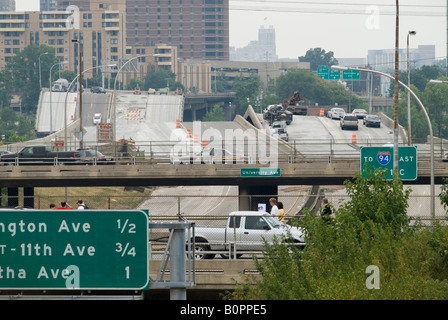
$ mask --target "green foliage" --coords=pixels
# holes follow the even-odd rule
[[[259,94],[261,86],[261,82],[258,75],[253,75],[248,79],[244,79],[242,75],[235,78],[233,82],[233,90],[235,93],[235,102],[237,106],[236,111],[237,114],[243,115],[247,109],[249,104],[253,106],[255,105],[256,98]]]
[[[210,112],[207,112],[205,116],[203,117],[202,121],[206,121],[204,122],[211,121],[225,121],[225,117],[224,112],[222,107],[218,105],[216,105],[212,108],[214,109]]]
[[[329,82],[322,79],[317,75],[306,70],[293,69],[277,78],[276,82],[275,91],[276,95],[282,98],[280,102],[291,97],[294,91],[300,91],[301,96],[306,98],[308,103],[312,104],[317,103],[321,105],[333,105],[337,103],[340,105],[348,105],[350,100],[353,108],[362,107],[362,100],[355,95],[351,95],[341,84],[334,82]]]
[[[310,70],[315,71],[316,71],[319,65],[325,65],[329,66],[338,64],[338,62],[336,58],[334,58],[334,53],[331,51],[327,52],[323,49],[319,48],[311,48],[306,52],[305,56],[301,56],[298,58],[300,62],[310,62]]]
[[[260,275],[247,277],[227,298],[234,299],[448,299],[448,227],[437,224],[431,229],[418,225],[411,227],[405,215],[409,191],[404,189],[399,179],[395,181],[384,181],[382,171],[371,171],[365,179],[358,174],[353,181],[346,184],[350,200],[334,212],[336,217],[329,224],[309,213],[298,223],[307,233],[307,246],[302,250],[288,248],[285,244],[275,243],[267,248],[263,259],[255,261]],[[373,265],[379,268],[379,289],[368,289],[366,285],[370,273],[366,273],[366,268]]]
[[[41,78],[43,87],[49,87],[49,74],[51,66],[58,61],[54,53],[54,48],[44,45],[31,45],[26,47],[11,58],[7,63],[5,68],[11,75],[11,79],[13,87],[13,92],[20,94],[22,99],[22,111],[27,112],[35,112],[37,105],[40,92],[39,83]],[[39,79],[39,57],[40,55],[41,76]]]
[[[150,88],[156,89],[165,88],[168,86],[170,90],[175,90],[178,88],[182,88],[184,87],[175,81],[176,75],[170,71],[166,70],[158,70],[154,71],[148,72],[145,78],[143,85],[141,86],[143,90],[147,90]]]
[[[34,123],[31,119],[35,116],[30,115],[30,116],[19,114],[9,108],[3,108],[0,112],[0,134],[5,136],[5,142],[15,142],[26,141],[35,138]]]

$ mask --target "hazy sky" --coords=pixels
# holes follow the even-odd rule
[[[333,51],[336,58],[360,57],[365,58],[369,49],[393,49],[395,45],[395,1],[389,0],[281,0],[230,0],[230,45],[238,48],[246,46],[250,41],[258,39],[258,29],[263,25],[267,27],[271,25],[275,28],[276,34],[277,56],[281,58],[296,58],[304,54],[309,48],[320,47],[328,51]],[[418,33],[410,38],[410,47],[434,44],[436,48],[436,58],[442,58],[446,56],[447,31],[446,0],[400,0],[400,32],[399,43],[401,48],[406,48],[406,38],[409,30],[414,30]],[[32,11],[39,10],[39,0],[16,0],[16,11]]]

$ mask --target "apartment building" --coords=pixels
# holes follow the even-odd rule
[[[55,49],[55,54],[60,61],[69,61],[64,67],[67,70],[78,70],[79,49],[83,60],[83,69],[95,68],[86,76],[93,76],[100,70],[96,67],[103,64],[118,63],[120,58],[124,55],[125,39],[122,31],[125,24],[124,15],[118,11],[101,11],[72,12],[60,11],[26,12],[0,12],[0,69],[4,68],[7,61],[13,56],[28,45],[36,45],[45,44]],[[71,41],[78,40],[80,44]]]
[[[71,5],[76,5],[81,11],[108,6],[115,10],[120,5],[124,5],[126,14],[126,42],[128,46],[153,46],[157,44],[164,44],[177,47],[179,57],[185,59],[208,60],[229,60],[229,0],[99,0],[57,0],[56,9],[63,10]]]

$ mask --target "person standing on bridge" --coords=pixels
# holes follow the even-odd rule
[[[279,211],[277,205],[277,200],[275,198],[271,198],[270,197],[269,202],[271,206],[271,213],[270,211],[271,216],[278,220],[279,215]]]
[[[328,223],[333,216],[332,215],[332,211],[331,207],[327,198],[323,198],[322,201],[323,209],[321,213],[321,217],[324,221]]]
[[[277,204],[278,210],[278,219],[280,222],[284,222],[284,214],[285,214],[284,210],[283,203],[279,201]]]
[[[55,209],[62,210],[69,210],[73,209],[67,202],[63,201],[61,201],[61,205]]]

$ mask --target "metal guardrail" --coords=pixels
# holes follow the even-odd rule
[[[277,153],[269,153],[270,143],[264,141],[256,141],[257,145],[251,145],[252,141],[244,140],[233,140],[230,145],[225,141],[218,142],[200,141],[189,139],[183,141],[145,141],[133,142],[134,150],[130,154],[116,150],[116,155],[106,154],[113,157],[116,164],[130,165],[147,164],[170,163],[174,152],[182,152],[178,156],[191,155],[195,154],[204,148],[211,147],[227,149],[232,148],[231,153],[243,156],[246,163],[260,163],[275,158],[280,163],[319,162],[333,162],[339,159],[359,159],[361,146],[381,146],[391,141],[364,139],[357,139],[355,143],[349,139],[345,141],[337,142],[330,140],[319,140],[297,139],[288,142],[289,148],[282,148],[279,143]],[[52,165],[65,165],[73,161],[73,159],[61,158],[56,157],[51,159],[34,159],[37,165],[41,162],[52,163]],[[417,146],[419,161],[429,160],[429,149],[423,144]],[[107,145],[94,142],[84,141],[84,147],[102,151]],[[94,158],[82,159],[79,164],[91,164],[96,165],[104,163]],[[443,144],[435,150],[440,156],[440,160],[443,153]],[[14,165],[20,165],[23,161],[19,159],[15,159]],[[19,151],[6,146],[6,150],[15,152]],[[76,145],[69,146],[69,150],[76,150]],[[260,152],[253,153],[253,147],[257,147]]]

